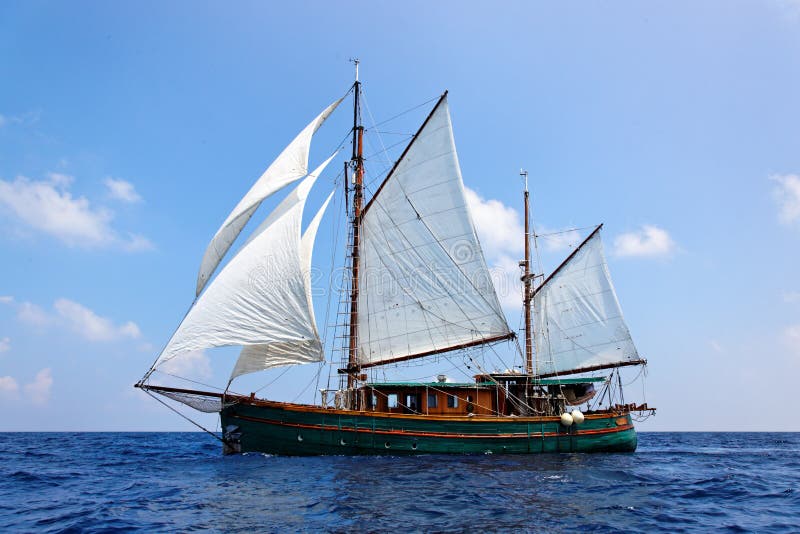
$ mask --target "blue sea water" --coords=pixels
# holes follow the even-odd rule
[[[581,531],[672,532],[716,529],[761,532],[800,532],[800,433],[641,433],[639,450],[633,454],[499,456],[337,457],[279,457],[257,454],[223,457],[219,442],[203,433],[0,433],[0,531],[44,532],[175,531],[435,531],[509,531],[554,532]]]

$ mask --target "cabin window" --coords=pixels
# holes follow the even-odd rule
[[[390,394],[389,393],[387,397],[388,401],[388,408],[397,408],[398,406],[398,395],[394,393]]]
[[[432,408],[437,408],[438,406],[438,397],[436,393],[428,393],[427,400],[427,406],[429,409]]]
[[[371,407],[376,408],[378,405],[377,395],[374,393],[372,393],[371,398]]]
[[[412,411],[417,411],[419,407],[418,395],[414,394],[407,394],[406,397],[406,404],[405,402],[406,407]]]
[[[458,397],[454,395],[448,395],[447,400],[447,407],[450,408],[457,408],[458,406]]]

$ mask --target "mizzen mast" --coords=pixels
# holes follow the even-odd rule
[[[524,270],[523,275],[521,279],[523,283],[523,298],[525,329],[525,370],[528,375],[533,374],[533,338],[531,314],[532,282],[533,276],[530,269],[531,262],[530,247],[530,228],[529,205],[528,172],[524,170],[520,170],[520,176],[523,176],[525,185],[524,194],[524,228],[525,236],[524,251],[525,257],[521,264]]]
[[[363,197],[363,126],[360,121],[360,83],[358,77],[359,59],[352,59],[355,66],[354,99],[352,155],[351,164],[354,168],[353,183],[353,214],[352,218],[353,232],[351,247],[351,281],[350,304],[349,336],[347,388],[353,388],[356,382],[357,374],[360,370],[358,358],[358,312],[360,252],[360,233]]]

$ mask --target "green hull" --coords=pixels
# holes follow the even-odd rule
[[[317,407],[266,402],[257,404],[235,404],[224,409],[221,414],[222,428],[226,430],[226,453],[255,452],[283,455],[344,455],[473,454],[479,453],[512,454],[588,452],[634,452],[637,445],[637,435],[628,413],[607,413],[587,415],[583,424],[563,427],[557,417],[454,417],[386,414],[321,409]]]

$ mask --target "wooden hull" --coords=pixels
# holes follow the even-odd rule
[[[634,452],[637,445],[637,437],[629,412],[608,412],[588,414],[582,424],[563,427],[557,417],[487,417],[406,415],[324,409],[320,407],[264,401],[252,403],[239,403],[226,407],[220,414],[227,441],[226,453],[255,452],[283,455],[378,455],[441,454],[518,454],[586,452]]]

